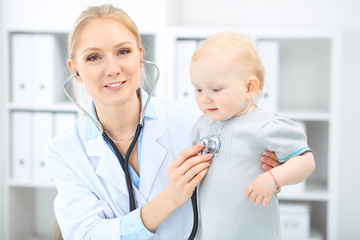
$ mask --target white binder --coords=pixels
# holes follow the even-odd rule
[[[195,90],[191,83],[190,72],[190,68],[191,58],[193,54],[197,47],[197,40],[180,40],[182,39],[176,41],[176,98],[186,98],[195,99]]]
[[[33,54],[31,50],[33,46],[33,38],[31,34],[13,34],[11,40],[11,79],[12,77],[11,86],[11,99],[14,103],[25,104],[32,100],[33,92],[34,81],[32,81],[33,74],[33,70],[32,66],[34,62],[34,58]]]
[[[59,48],[55,35],[51,34],[13,34],[12,37],[11,60],[12,90],[12,100],[14,103],[25,104],[31,104],[44,105],[54,103],[59,98],[59,94],[54,94],[60,92],[61,86],[57,84],[60,67],[57,60],[60,57],[58,56]]]
[[[11,129],[12,136],[11,143],[12,166],[11,167],[12,171],[11,178],[15,180],[31,180],[31,118],[30,112],[12,112],[11,115],[12,116]]]
[[[33,122],[33,134],[32,138],[33,156],[33,160],[34,180],[42,183],[51,182],[51,178],[47,170],[46,165],[44,154],[45,149],[49,141],[53,135],[53,116],[51,112],[36,112],[32,114]]]
[[[59,92],[61,88],[55,89],[54,84],[56,80],[55,61],[56,57],[56,40],[54,35],[46,34],[34,34],[33,37],[32,55],[34,56],[33,65],[32,63],[33,73],[34,86],[33,99],[35,104],[44,105],[54,103],[56,99],[55,94],[55,90]]]
[[[274,112],[278,112],[278,92],[279,70],[279,42],[272,40],[262,40],[257,42],[257,50],[265,70],[265,81],[263,93],[258,103],[259,106],[269,111]]]

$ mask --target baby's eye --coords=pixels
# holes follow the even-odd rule
[[[215,92],[219,92],[223,89],[219,88],[213,88],[212,91]]]
[[[201,93],[203,91],[200,89],[195,89],[195,92]]]

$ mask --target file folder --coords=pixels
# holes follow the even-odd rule
[[[11,144],[11,156],[12,162],[11,167],[12,171],[11,178],[15,180],[30,180],[31,178],[31,131],[31,117],[30,112],[17,112],[11,112],[11,137],[12,135]]]
[[[33,160],[34,180],[38,182],[46,183],[47,182],[51,182],[51,178],[47,170],[44,152],[47,145],[53,136],[53,114],[50,112],[36,112],[32,114],[33,130],[32,142],[33,152]]]
[[[257,50],[265,71],[264,88],[263,93],[257,105],[269,111],[277,113],[278,109],[278,92],[279,70],[279,42],[272,40],[260,40],[257,44]]]
[[[14,34],[11,38],[11,95],[11,99],[14,103],[25,104],[29,103],[31,101],[33,94],[33,88],[34,82],[31,80],[33,76],[33,71],[32,66],[34,62],[32,50],[33,44],[33,38],[31,34]]]
[[[33,97],[34,103],[38,105],[44,105],[54,103],[56,98],[55,95],[55,91],[59,91],[62,88],[54,89],[54,84],[56,80],[55,73],[55,58],[57,57],[55,54],[56,44],[55,42],[56,40],[54,35],[46,34],[33,34],[33,45],[32,49],[34,58],[33,65],[32,64],[33,72],[34,95]]]
[[[179,39],[176,43],[176,98],[184,98],[195,99],[195,90],[191,83],[190,72],[190,68],[191,58],[193,54],[197,47],[198,42],[194,39],[189,40],[187,39]]]
[[[64,77],[62,73],[64,72],[63,66],[59,61],[66,61],[62,57],[61,50],[62,50],[60,41],[57,40],[56,35],[52,34],[22,34],[16,33],[11,36],[11,68],[12,84],[11,88],[12,96],[11,98],[14,103],[30,105],[28,104],[44,105],[51,104],[59,100],[63,100],[64,95],[60,89]]]

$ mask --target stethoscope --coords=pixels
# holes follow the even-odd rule
[[[124,158],[118,149],[115,144],[116,141],[112,139],[108,133],[104,130],[100,123],[93,118],[76,100],[68,91],[68,84],[76,77],[81,75],[77,72],[66,79],[63,85],[63,88],[66,95],[81,111],[85,115],[93,122],[104,138],[112,147],[121,166],[124,172],[128,191],[129,195],[129,204],[130,212],[136,209],[135,203],[135,199],[132,186],[132,181],[130,176],[129,163],[129,159],[132,151],[140,135],[143,126],[145,113],[147,109],[148,105],[156,87],[159,78],[160,72],[158,66],[154,62],[148,61],[141,61],[141,63],[150,64],[154,66],[156,70],[156,75],[148,97],[142,110],[140,116],[140,118],[133,136],[127,140],[124,140],[129,141],[132,137],[132,140],[128,150],[127,151]],[[203,142],[204,146],[202,153],[214,153],[219,151],[220,143],[219,139],[215,136],[211,136],[213,137],[201,139],[199,142]],[[196,188],[191,198],[193,210],[194,219],[193,228],[191,233],[189,237],[190,240],[194,239],[197,231],[198,225],[197,191],[196,192]]]

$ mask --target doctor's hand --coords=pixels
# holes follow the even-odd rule
[[[262,158],[259,160],[263,163],[262,168],[264,171],[268,171],[275,167],[280,166],[278,165],[282,165],[281,164],[278,159],[275,153],[274,152],[266,151],[265,153],[264,151]]]
[[[199,154],[203,148],[203,143],[199,143],[186,149],[180,153],[178,157],[172,162],[168,168],[168,185],[165,191],[169,193],[170,198],[173,200],[178,208],[190,199],[195,189],[198,184],[205,176],[211,163],[211,160],[214,154]]]
[[[264,151],[262,158],[259,160],[263,163],[262,168],[264,171],[268,171],[271,170],[271,169],[281,165],[281,164],[278,159],[275,153],[274,152],[266,151],[265,153]],[[280,186],[276,192],[276,193],[280,193],[281,189],[281,187]]]
[[[272,177],[270,173],[266,172],[258,176],[254,182],[250,185],[248,187],[245,192],[245,197],[250,199],[252,201],[259,205],[259,204],[263,203],[263,206],[268,206],[269,203],[272,196],[276,191],[277,193],[277,186]]]
[[[197,185],[205,176],[211,163],[212,154],[199,154],[203,148],[203,144],[201,143],[193,146],[182,151],[168,167],[168,184],[164,191],[162,192],[156,197],[141,207],[140,215],[144,225],[149,231],[154,231],[177,209],[190,199]]]

